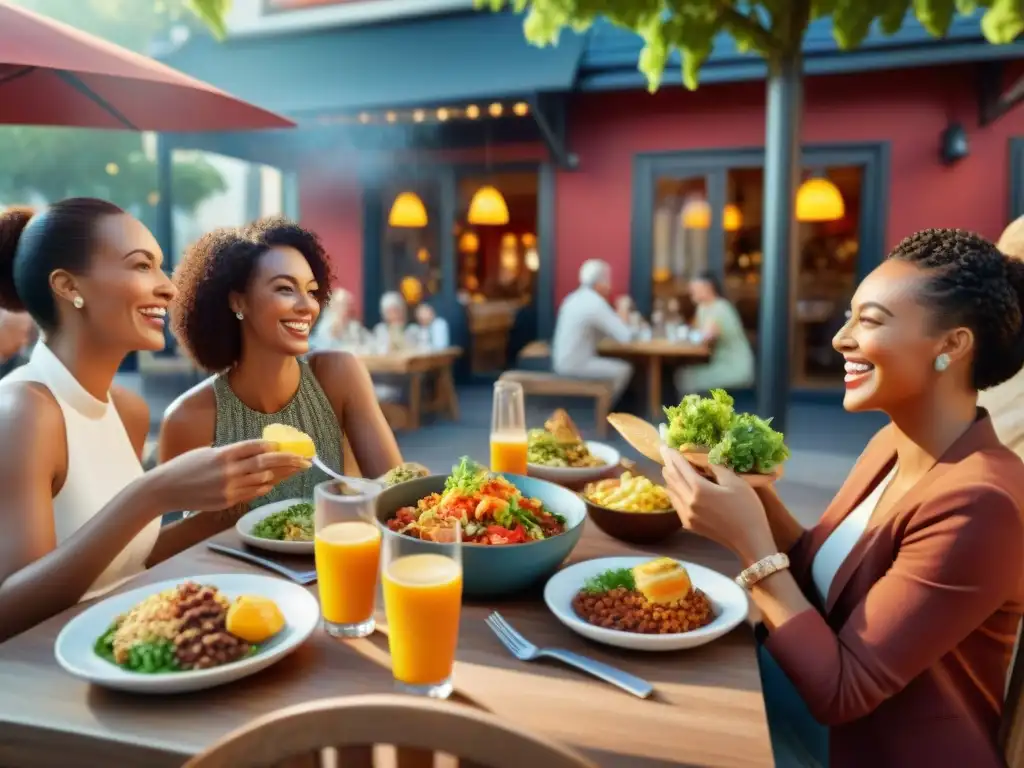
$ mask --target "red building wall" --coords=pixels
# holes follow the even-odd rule
[[[877,141],[890,141],[889,198],[886,244],[890,248],[909,233],[927,227],[963,227],[995,239],[1006,224],[1009,186],[1008,139],[1024,135],[1024,109],[1017,109],[986,128],[979,128],[975,66],[959,66],[811,78],[806,83],[806,103],[802,133],[805,144]],[[580,170],[559,172],[557,179],[556,240],[557,244],[556,297],[558,301],[576,286],[579,265],[588,258],[601,257],[613,265],[616,292],[628,291],[630,250],[632,159],[639,152],[763,146],[765,128],[764,83],[707,86],[691,93],[679,88],[665,88],[653,96],[642,92],[592,93],[576,95],[570,113],[570,149],[580,157]],[[962,122],[969,134],[971,156],[951,168],[940,164],[938,152],[940,134],[951,119]]]

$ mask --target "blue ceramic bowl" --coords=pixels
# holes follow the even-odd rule
[[[576,493],[547,481],[524,476],[507,474],[505,478],[516,486],[524,496],[540,499],[546,507],[566,519],[566,531],[559,535],[531,543],[500,546],[464,544],[462,548],[464,595],[471,597],[491,597],[511,594],[543,582],[555,572],[572,551],[581,537],[586,516],[586,505]],[[376,515],[385,537],[401,537],[411,551],[421,548],[424,553],[439,549],[439,544],[401,535],[388,529],[385,524],[403,507],[416,505],[420,499],[432,493],[443,491],[447,475],[433,475],[398,484],[385,490],[376,499]]]

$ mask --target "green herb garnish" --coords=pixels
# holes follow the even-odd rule
[[[706,398],[693,394],[685,396],[678,406],[665,407],[664,411],[668,420],[666,441],[673,449],[700,448],[711,448],[719,442],[734,419],[734,400],[725,390],[715,389],[710,391],[710,397]]]
[[[259,538],[281,541],[312,541],[314,537],[314,505],[309,502],[302,502],[267,516],[255,524],[250,534]]]
[[[618,588],[622,588],[632,591],[636,589],[632,568],[620,568],[607,570],[585,580],[583,588],[584,592],[595,594],[605,593]]]
[[[483,467],[465,455],[461,459],[459,464],[452,468],[452,472],[446,480],[445,485],[445,492],[457,490],[466,495],[470,495],[480,490],[487,480],[489,475],[488,471]]]
[[[770,427],[771,419],[766,420],[752,414],[743,414],[736,416],[721,440],[712,449],[708,458],[711,463],[727,467],[738,473],[769,473],[789,458],[790,452],[784,441],[784,435]]]

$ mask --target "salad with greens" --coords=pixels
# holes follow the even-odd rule
[[[463,457],[447,479],[442,492],[429,494],[412,506],[401,508],[387,524],[390,530],[416,538],[433,541],[450,541],[456,524],[460,526],[463,543],[493,545],[504,545],[528,543],[560,534],[566,530],[566,518],[547,509],[539,499],[526,497],[510,482],[500,475],[493,474],[467,457]]]
[[[678,406],[664,408],[669,423],[662,428],[662,437],[669,446],[682,452],[707,452],[709,462],[726,467],[740,474],[769,474],[789,458],[790,452],[784,441],[784,435],[771,427],[771,421],[749,413],[735,413],[733,398],[724,390],[716,389],[706,398],[695,395],[686,395]]]

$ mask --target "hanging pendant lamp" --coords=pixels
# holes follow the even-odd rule
[[[389,226],[397,228],[422,228],[427,226],[428,220],[427,212],[424,203],[416,193],[411,191],[406,191],[399,194],[394,201],[390,211],[388,220]]]
[[[845,205],[841,192],[832,181],[826,178],[812,177],[803,182],[798,190],[796,201],[796,219],[801,222],[823,222],[836,221],[845,217]]]
[[[479,188],[474,195],[470,203],[467,219],[470,224],[477,225],[503,226],[509,223],[509,212],[507,204],[499,190],[489,184]]]
[[[682,226],[689,229],[705,230],[710,228],[711,216],[711,208],[707,201],[699,199],[689,201],[683,208],[681,216]],[[742,212],[736,204],[730,203],[724,207],[722,223],[724,231],[729,232],[738,231],[742,226]]]

